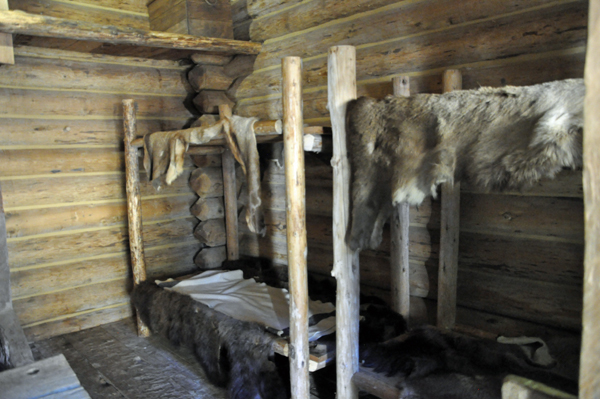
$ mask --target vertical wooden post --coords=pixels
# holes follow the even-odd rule
[[[224,203],[227,241],[226,245],[227,249],[227,260],[235,260],[239,259],[239,246],[238,225],[236,180],[235,169],[235,159],[230,149],[225,148],[222,157],[223,185],[224,189]],[[219,112],[222,117],[232,117],[232,112],[228,104],[219,105]]]
[[[130,252],[134,281],[135,286],[146,279],[146,270],[143,244],[142,221],[141,198],[139,183],[139,161],[137,148],[131,144],[136,137],[136,120],[135,109],[136,105],[133,99],[123,100],[124,140],[125,163],[126,169],[126,186],[128,217]],[[150,336],[149,328],[143,324],[138,314],[137,317],[137,326],[138,336]]]
[[[410,209],[408,204],[404,203],[396,206],[393,211],[391,222],[391,279],[392,309],[402,315],[408,323],[409,320],[410,306],[409,243],[409,237]],[[394,96],[410,96],[410,81],[408,76],[403,76],[392,79]]]
[[[586,93],[584,107],[584,134],[583,138],[584,160],[584,173],[585,239],[583,317],[582,344],[580,366],[579,397],[583,399],[600,398],[600,242],[600,116],[597,112],[600,108],[600,4],[596,1],[590,1],[589,7],[588,39],[585,72]]]
[[[8,33],[0,33],[0,64],[14,64],[14,54],[13,45],[12,34]],[[8,11],[8,0],[0,0],[0,11]]]
[[[307,244],[305,202],[305,178],[303,132],[301,58],[297,57],[285,57],[282,61],[283,95],[282,99],[283,111],[283,127],[285,162],[287,238],[287,245],[290,291],[290,333],[291,339],[289,356],[291,387],[292,398],[303,399],[310,398],[309,367],[308,326]]]
[[[456,294],[457,282],[460,215],[460,182],[442,184],[441,209],[441,229],[438,282],[437,327],[444,329],[450,329],[454,327],[456,319]],[[443,77],[443,91],[445,92],[462,89],[462,78],[459,70],[445,70]]]
[[[328,104],[332,127],[333,155],[331,162],[333,169],[333,239],[334,261],[332,273],[337,281],[336,318],[336,349],[337,399],[357,399],[358,390],[351,378],[358,370],[359,298],[360,287],[358,251],[352,251],[346,243],[345,238],[350,218],[350,166],[347,155],[346,134],[346,111],[348,102],[356,98],[356,51],[354,46],[338,46],[329,48],[328,61]]]

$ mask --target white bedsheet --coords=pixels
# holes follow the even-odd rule
[[[264,325],[279,331],[289,328],[289,292],[284,289],[273,288],[263,283],[258,283],[253,279],[243,280],[243,271],[239,270],[228,271],[217,270],[204,272],[198,275],[180,282],[168,289],[190,296],[194,299],[222,313],[239,320],[254,322]],[[335,316],[331,316],[320,321],[316,324],[309,327],[309,340],[312,341],[335,331]],[[309,318],[315,315],[332,313],[335,309],[333,304],[316,301],[309,301]]]

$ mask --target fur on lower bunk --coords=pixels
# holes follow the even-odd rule
[[[216,385],[228,387],[230,399],[280,399],[287,398],[286,389],[272,360],[272,340],[259,324],[236,320],[195,301],[191,297],[163,289],[150,282],[141,282],[132,293],[132,303],[136,308],[140,317],[153,333],[167,338],[176,345],[183,344],[191,348],[210,381]]]
[[[543,366],[532,362],[519,345],[504,344],[489,340],[476,339],[451,333],[444,333],[432,327],[421,327],[414,329],[395,340],[381,344],[367,345],[361,348],[361,360],[366,367],[372,367],[375,371],[403,377],[398,387],[401,391],[400,399],[500,399],[503,379],[509,374],[516,374],[573,394],[577,393],[577,383],[552,372],[553,364]]]
[[[533,184],[546,177],[551,178],[564,167],[575,168],[582,166],[583,103],[585,91],[583,79],[571,79],[524,87],[482,88],[475,90],[455,91],[443,94],[419,94],[409,97],[397,97],[389,96],[382,100],[364,97],[350,102],[347,109],[347,130],[350,162],[352,167],[352,222],[347,241],[352,249],[375,248],[380,244],[383,226],[391,214],[392,206],[404,202],[418,206],[428,194],[435,197],[437,186],[442,183],[465,180],[486,190],[516,189]]]

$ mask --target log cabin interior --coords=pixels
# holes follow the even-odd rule
[[[510,376],[497,398],[600,398],[600,274],[599,177],[600,116],[588,110],[600,108],[600,4],[585,0],[401,0],[0,0],[0,336],[0,360],[9,366],[0,375],[6,398],[60,397],[85,398],[285,398],[215,386],[187,346],[175,346],[159,334],[150,334],[131,302],[132,289],[143,281],[184,276],[219,267],[227,259],[261,257],[291,292],[291,312],[291,344],[276,343],[277,362],[292,398],[357,398],[359,394],[383,398],[440,398],[444,396],[414,394],[359,364],[359,298],[375,298],[404,316],[411,328],[428,323],[447,333],[494,342],[499,336],[540,338],[550,351],[557,374],[575,385],[575,392],[563,393]],[[343,158],[345,104],[357,96],[413,95],[483,87],[525,86],[586,76],[583,168],[565,170],[526,189],[489,193],[467,182],[444,189],[436,199],[428,198],[419,206],[401,206],[384,228],[383,242],[375,249],[350,252],[338,227],[345,214],[336,186],[349,169]],[[242,194],[251,183],[236,163],[225,134],[187,150],[179,178],[157,190],[143,164],[143,135],[210,126],[232,114],[261,120],[255,131],[261,157],[260,182],[264,235],[244,216],[250,200]],[[316,372],[315,355],[306,343],[306,281],[337,295],[337,331],[335,356],[327,350]],[[292,172],[305,178],[305,188],[287,196]],[[285,140],[285,167],[281,155],[282,135]]]

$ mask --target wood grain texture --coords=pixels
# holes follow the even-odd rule
[[[0,36],[0,64],[14,64],[15,61],[14,58],[13,39],[11,34],[1,33]],[[0,0],[0,11],[8,10],[8,0]]]
[[[0,16],[0,31],[7,33],[14,33],[37,36],[79,40],[88,40],[113,44],[121,44],[160,48],[199,51],[208,51],[226,54],[257,54],[260,50],[260,44],[247,42],[216,38],[198,37],[151,31],[140,29],[111,26],[88,22],[66,22],[61,18],[41,16],[17,11],[1,11]]]
[[[401,314],[408,323],[410,312],[410,293],[409,248],[410,238],[409,234],[410,212],[410,208],[408,204],[399,204],[394,207],[390,223],[391,236],[390,239],[391,245],[390,252],[391,277],[392,309]],[[395,96],[402,96],[406,97],[410,96],[410,78],[407,76],[392,79],[392,83]]]
[[[309,396],[310,387],[309,374],[308,311],[307,252],[305,192],[304,155],[303,135],[301,61],[300,57],[287,57],[282,60],[283,122],[284,150],[286,185],[286,227],[288,247],[288,260],[290,291],[290,303],[289,307],[290,319],[290,375],[292,398],[302,399]]]
[[[221,202],[214,205],[209,204],[210,199],[206,199],[201,210],[199,210],[199,215],[209,218],[207,213],[211,212],[221,213],[225,218],[227,237],[227,260],[235,260],[239,259],[239,234],[238,230],[237,181],[235,170],[236,166],[235,160],[231,152],[228,148],[222,155],[223,187],[224,198],[215,200]],[[202,221],[202,217],[195,215],[199,217]]]
[[[591,399],[600,396],[600,365],[597,360],[600,355],[600,308],[598,303],[600,296],[600,289],[598,275],[600,271],[600,192],[598,184],[600,177],[598,173],[600,165],[600,159],[597,149],[600,144],[600,117],[595,111],[600,105],[600,41],[598,37],[600,33],[600,7],[598,3],[591,1],[590,6],[589,23],[590,27],[588,43],[588,56],[586,60],[585,75],[586,93],[584,107],[584,135],[583,139],[584,157],[585,244],[584,274],[583,313],[583,326],[579,386],[579,396],[583,399]]]
[[[352,377],[358,370],[358,345],[359,299],[360,285],[358,252],[351,251],[345,241],[350,215],[350,167],[347,154],[345,121],[347,103],[356,98],[356,49],[351,46],[338,46],[330,48],[328,59],[328,85],[329,97],[328,102],[332,120],[333,156],[331,163],[333,170],[333,235],[334,263],[332,274],[337,279],[336,312],[336,354],[337,395],[338,399],[356,399],[359,391],[352,381]]]
[[[115,2],[107,4],[103,2],[97,2],[93,3],[89,0],[85,3],[80,1],[74,2],[70,2],[47,0],[9,0],[10,10],[17,10],[52,17],[63,18],[74,21],[83,21],[105,25],[129,26],[133,28],[149,30],[149,20],[147,10],[143,13],[138,11],[126,12],[130,10],[116,7]],[[124,3],[121,7],[127,6]]]
[[[366,35],[368,46],[361,46],[357,54],[357,81],[371,79],[375,76],[386,76],[413,72],[483,61],[499,60],[524,54],[540,53],[584,45],[586,40],[586,26],[587,4],[579,0],[541,9],[535,9],[514,15],[495,15],[489,20],[479,21],[474,24],[453,24],[450,29],[441,31],[432,30],[421,35],[401,37],[397,39],[389,32],[385,32],[381,42],[374,42]],[[237,92],[237,99],[265,96],[279,91],[275,82],[280,78],[280,72],[274,67],[263,68],[258,58],[254,73],[247,78]],[[311,57],[304,60],[304,81],[309,83],[304,88],[325,86],[326,76],[325,54],[321,53],[318,57]],[[319,43],[317,38],[302,37],[289,51],[297,54],[298,50],[312,48],[302,43]],[[479,48],[477,54],[464,50],[472,47]],[[270,51],[265,45],[265,51],[275,56],[275,51]],[[337,42],[333,39],[326,42],[330,45]],[[380,20],[370,27],[375,30]],[[280,56],[286,55],[286,51],[281,51]],[[398,24],[389,24],[391,29]],[[346,41],[354,40],[352,35]],[[328,46],[324,44],[323,50]]]
[[[437,327],[441,329],[451,329],[455,326],[456,312],[456,293],[458,266],[460,225],[461,225],[460,215],[461,187],[460,182],[441,183],[441,210],[440,243],[438,280],[438,292]],[[446,70],[443,75],[443,93],[462,89],[462,77],[459,70]]]

